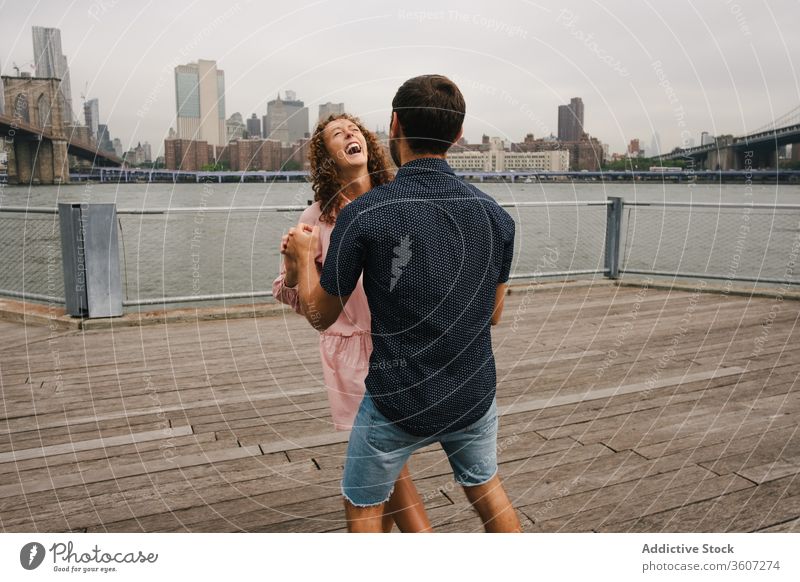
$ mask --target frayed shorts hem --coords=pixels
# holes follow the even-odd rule
[[[491,476],[483,481],[476,483],[469,483],[460,481],[456,479],[456,482],[463,487],[475,487],[480,486],[486,484],[497,476],[500,470],[496,467],[494,471]]]
[[[348,496],[343,487],[341,490],[342,495],[346,501],[355,507],[363,508],[376,507],[384,504],[388,502],[394,492],[394,485],[389,492],[385,500],[373,503],[356,503]]]

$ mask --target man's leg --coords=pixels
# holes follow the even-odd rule
[[[478,512],[483,522],[486,532],[492,533],[513,532],[521,532],[521,525],[502,484],[497,474],[486,483],[472,486],[462,486],[469,501]]]
[[[461,484],[470,502],[480,515],[487,532],[521,532],[521,526],[497,473],[497,431],[498,425],[496,401],[493,401],[484,416],[468,427],[442,436],[441,442],[453,469],[456,481]]]
[[[389,502],[406,461],[414,450],[424,445],[419,438],[405,433],[396,427],[376,409],[368,393],[362,401],[350,435],[342,482],[342,490],[348,527],[350,532],[381,532],[385,505]]]
[[[406,533],[412,533],[433,532],[431,525],[425,510],[423,502],[411,478],[407,465],[405,465],[396,481],[394,491],[388,502],[384,507],[383,531],[390,532],[394,523],[396,523],[400,531]]]
[[[381,504],[373,506],[363,507],[355,506],[345,498],[344,501],[347,525],[349,533],[381,533],[384,531],[382,525],[384,509],[385,504]]]

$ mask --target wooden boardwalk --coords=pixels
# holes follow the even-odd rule
[[[501,474],[527,531],[737,531],[800,531],[800,329],[800,301],[612,285],[605,282],[515,288],[508,298],[503,322],[494,331],[501,416],[499,442]],[[216,532],[291,532],[342,531],[344,526],[339,487],[347,435],[332,430],[320,369],[316,334],[300,317],[288,312],[271,317],[156,325],[92,331],[51,331],[46,327],[0,321],[0,527],[1,531]],[[445,455],[433,446],[414,455],[410,468],[437,531],[480,531],[480,523],[452,479]]]

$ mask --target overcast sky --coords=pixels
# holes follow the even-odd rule
[[[358,1],[300,0],[276,2],[144,1],[0,0],[0,71],[13,76],[12,62],[28,71],[33,60],[31,25],[59,28],[70,69],[74,109],[82,114],[81,94],[100,99],[100,119],[125,146],[148,140],[157,154],[175,115],[174,64],[206,59],[216,60],[226,76],[226,114],[265,114],[267,101],[290,88],[305,102],[315,122],[319,102],[340,101],[371,128],[387,126],[392,95],[405,78],[427,73],[443,73],[458,82],[467,101],[466,138],[475,143],[484,133],[519,142],[527,132],[539,137],[557,132],[557,106],[578,95],[584,100],[586,131],[620,152],[636,136],[647,149],[656,130],[666,152],[691,135],[699,144],[699,132],[743,134],[799,106],[800,1],[688,0],[528,1]]]

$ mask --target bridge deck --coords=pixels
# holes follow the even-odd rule
[[[531,295],[521,286],[508,299],[505,320],[495,331],[502,427],[499,439],[501,474],[528,531],[800,531],[800,337],[797,302],[596,284],[541,288]],[[108,330],[52,332],[45,328],[0,321],[0,528],[4,531],[206,531],[340,531],[344,526],[338,487],[347,435],[332,430],[321,380],[315,333],[296,315],[254,319],[209,321]],[[437,531],[477,531],[481,524],[452,480],[444,454],[434,446],[413,456],[411,470]]]

